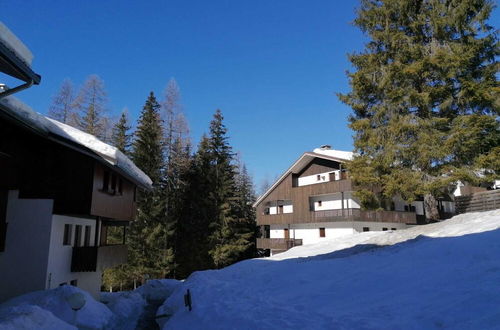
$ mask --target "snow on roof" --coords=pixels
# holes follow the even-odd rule
[[[101,141],[92,135],[70,126],[44,116],[36,112],[24,103],[12,96],[8,96],[0,99],[0,104],[9,111],[12,116],[43,133],[52,134],[56,136],[73,142],[87,148],[109,164],[116,166],[139,185],[145,188],[149,188],[152,184],[151,179],[141,170],[126,156],[119,150],[115,147]]]
[[[347,151],[336,150],[332,149],[317,148],[312,151],[315,153],[322,154],[331,157],[346,160],[352,160],[353,156],[353,152]]]
[[[34,56],[31,52],[2,22],[0,22],[0,41],[13,52],[20,59],[28,65],[31,66],[32,61]]]

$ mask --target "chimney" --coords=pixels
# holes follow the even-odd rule
[[[320,148],[322,150],[329,150],[331,149],[331,145],[321,145]]]

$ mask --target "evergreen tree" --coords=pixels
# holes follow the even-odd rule
[[[132,136],[129,132],[131,128],[127,116],[126,111],[123,111],[117,123],[113,127],[111,140],[112,144],[125,154],[128,155],[129,153],[132,141]]]
[[[356,71],[350,75],[351,92],[339,95],[340,99],[352,108],[354,113],[350,118],[350,126],[355,132],[354,142],[357,155],[349,167],[355,182],[364,188],[358,194],[365,207],[382,207],[395,193],[409,201],[423,195],[427,219],[435,220],[439,217],[436,200],[455,180],[477,181],[477,167],[494,163],[498,159],[500,102],[499,87],[496,75],[498,64],[494,57],[499,55],[498,40],[493,28],[486,23],[494,3],[488,0],[462,0],[458,1],[426,0],[362,0],[355,23],[370,39],[363,52],[349,56]]]
[[[91,75],[85,82],[79,93],[77,100],[77,103],[81,113],[80,122],[80,128],[84,131],[97,137],[103,140],[106,140],[106,119],[104,115],[107,99],[103,81],[96,75]]]
[[[49,108],[48,113],[48,117],[52,118],[66,124],[76,127],[78,127],[79,122],[78,120],[78,116],[76,112],[76,107],[77,107],[74,89],[72,83],[69,79],[65,79],[62,84],[60,89],[57,94],[53,97],[52,102]]]
[[[165,260],[166,256],[164,246],[159,238],[162,233],[162,225],[164,221],[164,206],[161,196],[162,171],[164,163],[163,129],[159,111],[160,107],[153,93],[151,92],[144,106],[140,116],[133,144],[132,158],[135,164],[145,172],[151,179],[153,183],[153,189],[149,191],[142,191],[138,194],[137,205],[138,209],[136,220],[132,223],[129,238],[130,253],[129,257],[130,273],[139,274],[139,280],[143,281],[146,275],[157,278],[162,277],[168,272]]]

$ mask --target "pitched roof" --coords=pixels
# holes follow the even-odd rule
[[[43,137],[76,150],[89,156],[97,160],[106,166],[110,167],[139,186],[146,189],[150,189],[152,184],[151,179],[117,148],[101,141],[92,135],[70,126],[44,116],[36,112],[28,106],[13,96],[8,96],[0,99],[0,115],[17,124],[26,128]]]
[[[287,169],[273,185],[263,194],[259,197],[253,205],[255,207],[265,199],[290,173],[298,173],[303,169],[315,158],[317,158],[335,161],[343,163],[351,160],[353,156],[352,152],[329,149],[316,148],[313,152],[306,152],[302,154],[300,158],[293,163],[291,167]]]

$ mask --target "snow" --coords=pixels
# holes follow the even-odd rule
[[[317,148],[312,151],[315,153],[320,154],[339,159],[348,160],[352,160],[353,156],[353,152],[330,149]]]
[[[77,313],[76,323],[78,327],[89,329],[102,329],[107,327],[115,322],[115,316],[108,307],[101,303],[94,300],[90,294],[74,286],[65,285],[51,290],[35,291],[12,299],[0,305],[0,315],[9,315],[13,309],[19,308],[21,310],[16,314],[24,314],[23,310],[24,306],[35,305],[44,311],[42,312],[38,309],[28,309],[24,319],[25,324],[41,319],[49,326],[51,321],[55,322],[52,329],[58,329],[55,325],[62,321],[68,324],[73,324],[75,315],[67,301],[68,297],[75,293],[80,293],[84,295],[86,303]],[[4,320],[0,317],[0,329],[4,328]],[[52,313],[57,320],[51,319],[46,312]]]
[[[309,329],[500,329],[500,258],[500,210],[486,212],[463,214],[443,222],[396,231],[359,233],[306,246],[296,247],[282,254],[269,258],[247,260],[223,269],[196,272],[180,285],[159,309],[157,314],[170,316],[159,320],[163,329],[281,329],[286,328]],[[184,295],[188,288],[191,293],[193,310],[189,312],[184,305]]]
[[[116,315],[116,323],[115,328],[125,330],[131,330],[135,329],[138,321],[146,306],[146,301],[138,292],[101,292],[101,301]]]
[[[15,306],[4,308],[0,311],[0,329],[5,330],[29,330],[33,329],[46,330],[51,330],[55,329],[62,330],[73,330],[77,328],[57,318],[50,312],[34,305],[18,305],[20,306]]]
[[[110,164],[118,167],[126,173],[137,182],[144,187],[150,187],[152,183],[151,179],[142,171],[126,156],[122,152],[116,148],[99,140],[99,139],[92,135],[70,126],[44,116],[36,112],[28,106],[13,96],[8,96],[0,99],[0,103],[12,112],[11,113],[38,130],[44,133],[50,133],[68,140],[72,141],[89,149],[98,155]]]
[[[16,55],[20,59],[28,65],[31,65],[33,59],[33,55],[29,49],[10,31],[11,30],[0,21],[0,41]]]
[[[172,293],[181,283],[180,281],[172,279],[156,279],[152,280],[148,280],[146,283],[133,291],[139,294],[145,299],[150,301],[153,300],[164,300],[172,294]]]

